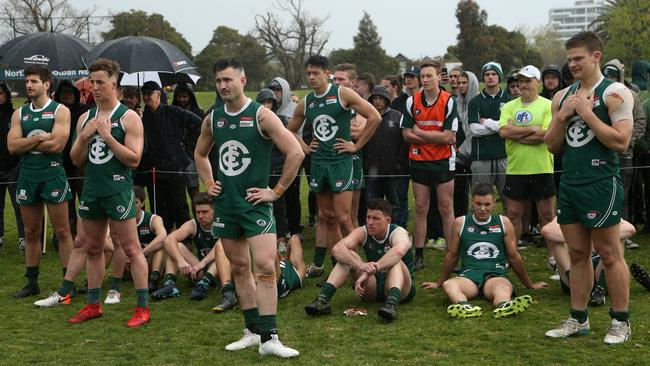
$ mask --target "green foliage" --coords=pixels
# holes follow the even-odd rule
[[[596,20],[594,25],[596,30],[604,40],[605,46],[604,52],[607,58],[617,58],[625,64],[630,65],[635,61],[639,59],[650,59],[650,28],[647,27],[650,22],[650,0],[607,0],[605,10]]]
[[[214,90],[214,85],[212,67],[215,61],[220,58],[227,57],[235,57],[243,62],[247,78],[248,87],[253,90],[258,90],[261,84],[265,85],[269,80],[270,73],[268,61],[265,48],[258,42],[256,38],[249,34],[245,35],[240,34],[237,30],[224,26],[219,26],[214,30],[212,38],[208,44],[195,58],[197,68],[202,78],[199,82],[199,87],[204,90]]]
[[[385,50],[381,46],[381,38],[378,33],[376,27],[368,13],[365,12],[359,24],[358,32],[353,38],[354,47],[351,49],[339,49],[335,50],[330,53],[329,60],[332,65],[343,63],[352,63],[356,65],[358,72],[367,72],[371,73],[378,79],[386,75],[398,73],[399,63],[394,57],[387,55]]]
[[[188,57],[192,58],[192,51],[190,43],[161,15],[156,13],[149,14],[145,11],[131,9],[133,10],[117,13],[111,21],[113,28],[106,32],[102,32],[102,36],[105,41],[127,36],[147,36],[162,39],[176,46]]]
[[[566,53],[563,42],[559,39],[560,37],[559,33],[549,26],[540,26],[527,33],[527,36],[532,49],[536,51],[540,54],[543,61],[543,65],[551,65],[549,64],[561,65],[565,63],[566,59]]]

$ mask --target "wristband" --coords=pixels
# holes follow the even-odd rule
[[[286,188],[282,185],[279,183],[274,187],[273,191],[278,197],[282,196],[286,190]]]

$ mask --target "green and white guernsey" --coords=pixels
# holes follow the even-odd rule
[[[85,169],[84,182],[84,193],[94,197],[108,197],[129,190],[133,188],[133,170],[120,161],[111,150],[105,141],[99,134],[95,134],[90,140],[88,147],[88,157]],[[125,105],[118,103],[110,114],[111,134],[120,144],[124,144],[126,133],[123,124],[123,118],[129,110]],[[86,123],[96,117],[99,109],[96,107],[89,110],[86,120],[82,123],[84,128]]]
[[[198,219],[193,219],[196,228],[195,233],[192,239],[197,251],[197,258],[201,260],[210,252],[219,238],[214,235],[213,234],[211,225],[208,229],[204,229],[200,224]]]
[[[222,192],[215,200],[215,204],[222,212],[230,210],[237,214],[242,213],[254,207],[250,202],[246,201],[247,189],[253,187],[268,188],[270,171],[270,163],[273,141],[262,132],[258,120],[258,115],[262,105],[249,98],[240,111],[232,112],[226,110],[226,105],[213,110],[211,118],[211,130],[219,158],[217,180],[221,182]],[[265,205],[272,206],[271,202]]]
[[[65,171],[62,164],[62,153],[44,153],[36,151],[31,151],[22,155],[20,163],[20,175],[25,179],[35,182],[44,182],[65,175]],[[60,104],[50,99],[48,99],[44,106],[39,109],[34,108],[32,103],[22,106],[19,113],[23,137],[24,138],[43,133],[51,133],[53,129],[55,121],[55,116]]]
[[[619,177],[619,161],[617,153],[603,145],[588,125],[578,114],[577,114],[567,120],[564,151],[562,163],[563,170],[562,179],[565,183],[573,185],[580,185],[615,176]],[[593,111],[596,116],[607,125],[612,125],[607,106],[605,104],[606,90],[616,82],[602,77],[593,90]],[[577,92],[580,86],[580,82],[576,82],[570,86],[560,102],[560,108],[567,97]]]
[[[501,215],[492,215],[488,221],[483,223],[479,222],[475,219],[473,214],[467,214],[464,219],[460,236],[459,253],[461,261],[460,273],[466,270],[474,270],[495,272],[505,274],[508,264],[504,241],[505,229]]]
[[[137,226],[138,238],[141,245],[143,247],[150,243],[155,239],[156,235],[153,230],[152,225],[152,220],[155,215],[149,212],[143,211],[141,218],[136,224]]]
[[[350,153],[338,153],[334,146],[337,138],[341,138],[347,141],[351,141],[351,120],[353,116],[352,110],[344,107],[341,103],[340,93],[340,89],[337,85],[328,84],[328,88],[323,95],[317,95],[313,92],[309,93],[305,99],[305,109],[304,113],[306,121],[312,123],[314,136],[317,140],[319,145],[317,150],[311,154],[311,161],[320,164],[328,164],[341,162],[351,159]]]
[[[370,262],[377,262],[393,247],[392,240],[392,236],[397,230],[406,230],[399,225],[392,223],[389,226],[385,237],[381,239],[378,239],[373,236],[368,234],[368,230],[367,226],[364,226],[366,237],[362,247],[367,261]],[[411,278],[415,279],[414,264],[414,259],[413,248],[411,247],[402,258],[402,260],[408,268]]]

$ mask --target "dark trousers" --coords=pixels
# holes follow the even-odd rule
[[[10,200],[15,214],[16,224],[19,238],[23,238],[25,237],[23,224],[19,206],[16,202],[16,184],[10,182],[16,182],[18,177],[18,165],[15,168],[4,171],[0,171],[0,224],[0,238],[4,236],[4,210],[6,193],[8,192],[10,196]]]
[[[286,206],[286,216],[288,227],[288,232],[291,234],[297,234],[301,233],[303,228],[301,223],[302,207],[300,199],[300,191],[301,173],[300,169],[294,181],[289,186],[284,194],[284,198]]]
[[[284,196],[283,195],[275,201],[273,203],[273,212],[276,223],[276,229],[278,237],[284,237],[288,232],[287,208],[286,197],[286,191]],[[280,179],[281,172],[271,172],[269,183],[269,187],[275,187]]]
[[[72,234],[76,236],[77,230],[77,221],[76,200],[80,200],[83,190],[83,177],[84,175],[83,170],[79,169],[72,170],[66,171],[66,173],[70,187],[72,199],[68,201],[68,208],[69,222]]]
[[[317,201],[315,193],[310,191],[308,194],[308,210],[310,219],[317,217],[318,213]],[[303,165],[308,182],[309,182],[311,165],[309,156],[306,156],[303,162]]]
[[[456,173],[454,179],[454,216],[457,217],[465,215],[468,213],[470,186],[470,176],[471,172],[470,167],[456,162]]]
[[[627,221],[630,221],[631,212],[630,211],[630,196],[633,178],[633,158],[619,158],[620,170],[620,174],[624,192],[624,198],[622,208],[622,212],[621,217]]]
[[[408,200],[403,194],[404,186],[403,181],[406,180],[408,190],[408,178],[388,177],[366,177],[365,195],[368,202],[369,201],[374,198],[384,198],[391,204],[392,208],[391,217],[393,218],[393,222],[405,228],[407,224],[407,215],[402,215],[402,202]],[[408,202],[406,202],[407,206],[408,208]]]
[[[158,215],[162,218],[167,232],[171,232],[174,227],[178,228],[184,223],[190,219],[186,195],[187,180],[183,175],[165,177],[167,176],[158,175],[155,188],[155,212],[154,211],[154,189],[153,185],[147,186],[147,190],[149,199],[150,210]]]

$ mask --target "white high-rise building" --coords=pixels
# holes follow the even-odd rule
[[[574,35],[582,31],[591,30],[590,24],[601,14],[604,9],[604,0],[576,0],[574,6],[570,7],[551,9],[549,12],[549,25],[560,34],[560,40],[565,41]]]

